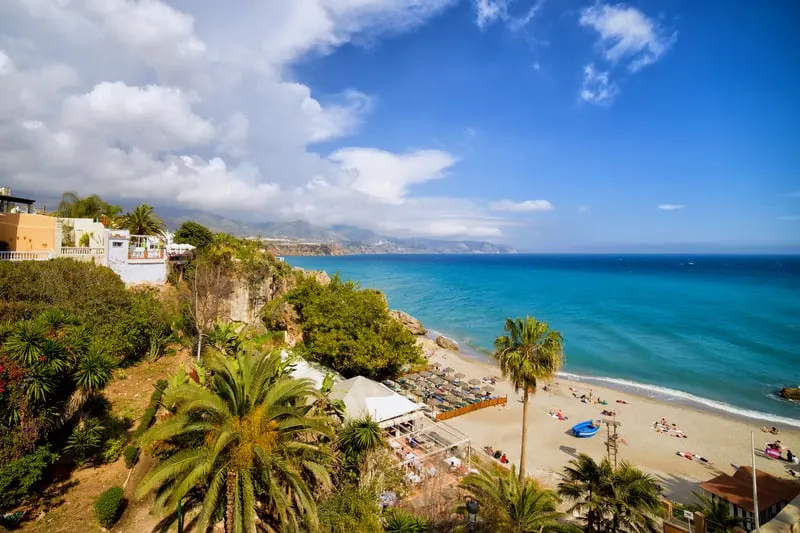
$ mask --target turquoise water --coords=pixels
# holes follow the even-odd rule
[[[405,310],[419,319],[429,328],[454,338],[474,356],[488,358],[494,338],[501,333],[505,317],[529,314],[548,322],[565,336],[566,372],[667,400],[696,403],[732,412],[800,426],[800,405],[783,401],[773,394],[783,385],[800,385],[800,256],[705,256],[451,255],[368,255],[332,257],[287,257],[291,265],[322,270],[385,292],[391,307]]]

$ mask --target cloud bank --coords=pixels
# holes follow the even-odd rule
[[[200,209],[246,220],[305,220],[319,224],[349,223],[392,234],[430,235],[440,237],[499,237],[506,222],[465,198],[415,196],[414,188],[431,180],[450,179],[458,158],[447,151],[424,148],[396,153],[369,146],[348,146],[345,141],[368,119],[374,97],[350,88],[323,98],[292,77],[292,66],[300,59],[329,53],[354,40],[369,40],[411,30],[452,5],[456,0],[312,0],[292,2],[241,1],[236,10],[221,3],[182,3],[183,12],[161,0],[6,0],[0,4],[0,172],[11,186],[53,196],[65,190]],[[336,141],[339,147],[329,152],[319,150],[320,143]]]

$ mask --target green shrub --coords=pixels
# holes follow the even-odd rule
[[[126,467],[129,469],[134,467],[138,460],[139,449],[134,445],[129,445],[125,447],[125,448],[123,453]]]
[[[58,454],[51,452],[49,445],[38,447],[31,453],[17,460],[0,467],[0,507],[0,511],[12,509],[27,495],[33,491],[41,480],[46,469],[58,459]]]
[[[118,436],[118,437],[107,439],[103,445],[101,452],[101,458],[103,463],[111,463],[116,461],[122,453],[127,440],[124,436]]]
[[[334,276],[328,285],[322,285],[312,277],[307,277],[285,297],[285,301],[293,305],[299,316],[304,339],[302,350],[307,358],[320,363],[348,377],[359,375],[376,379],[394,377],[405,366],[423,362],[422,353],[413,335],[389,315],[387,303],[382,294],[373,290],[361,290],[358,284]],[[267,324],[269,328],[271,318],[267,315]]]
[[[108,529],[114,526],[124,509],[125,500],[122,487],[116,486],[107,490],[101,494],[94,504],[95,515],[99,522],[103,527]]]

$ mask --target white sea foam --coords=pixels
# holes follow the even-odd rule
[[[580,375],[561,371],[560,376],[575,381],[603,384],[619,389],[636,393],[658,400],[676,401],[701,407],[725,412],[736,416],[800,428],[800,420],[738,407],[719,401],[701,397],[690,393],[650,384],[645,384],[623,379]]]

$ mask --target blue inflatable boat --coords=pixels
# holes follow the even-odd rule
[[[598,431],[600,427],[599,423],[595,426],[593,426],[593,420],[587,420],[577,424],[572,427],[572,431],[575,437],[586,438],[594,436]]]

